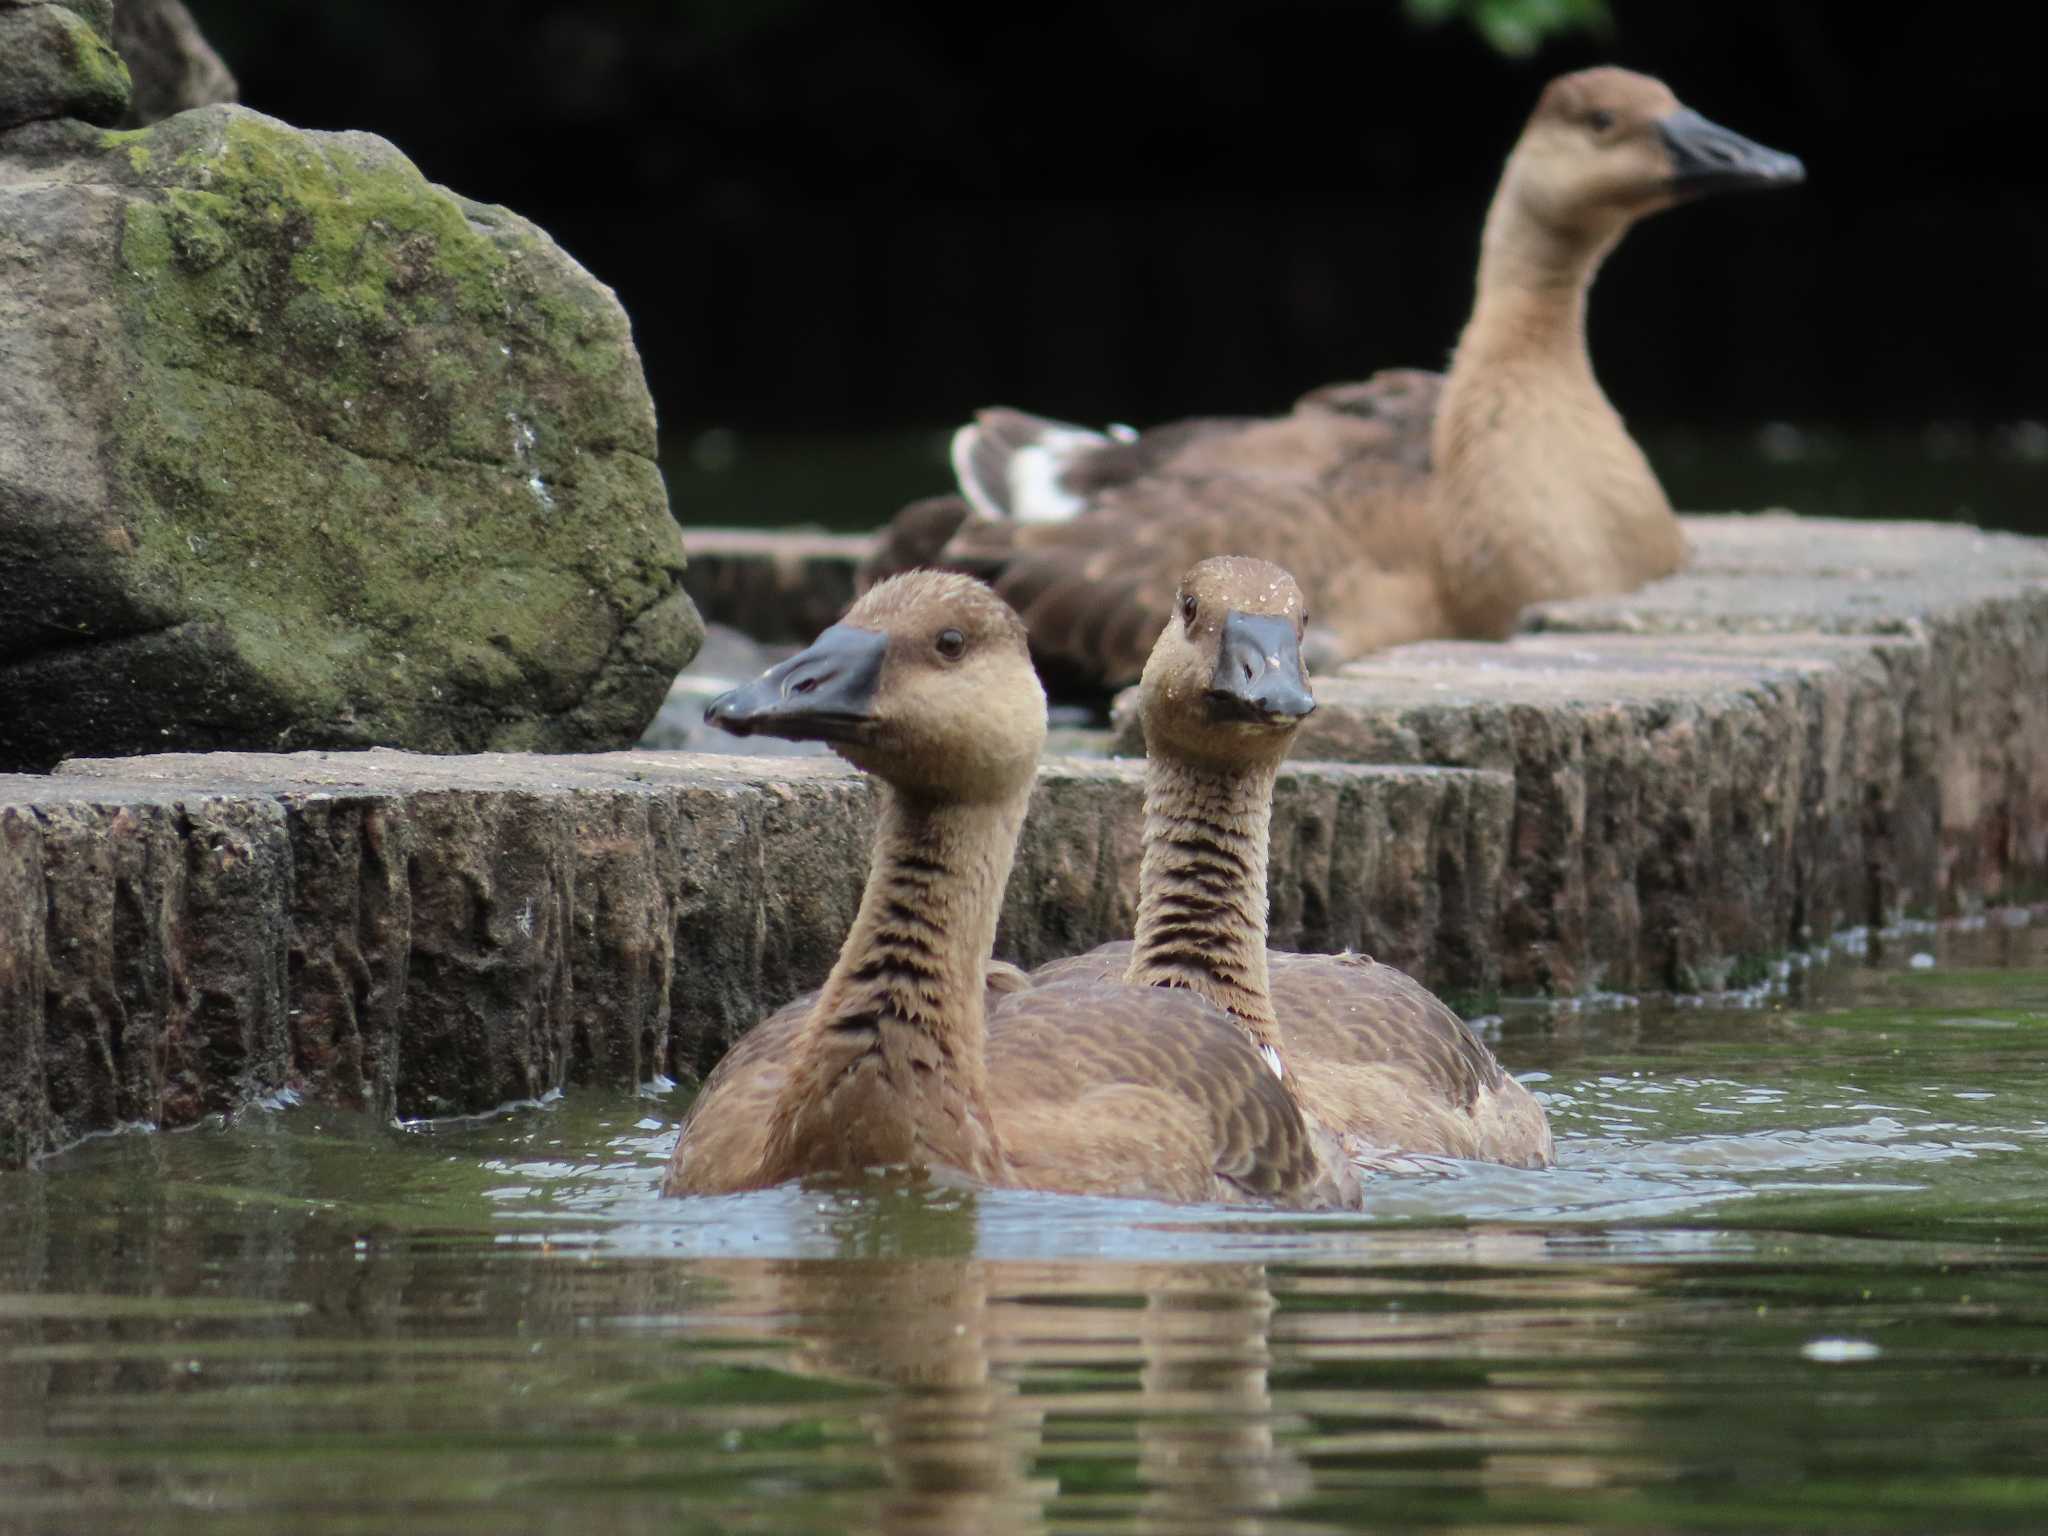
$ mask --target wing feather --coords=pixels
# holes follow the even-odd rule
[[[1186,569],[1209,555],[1255,553],[1288,567],[1303,586],[1313,614],[1346,654],[1440,629],[1443,611],[1433,596],[1433,547],[1420,509],[1440,376],[1396,369],[1305,394],[1288,415],[1271,418],[1198,418],[1121,438],[1010,410],[983,411],[955,453],[976,507],[1015,515],[971,515],[965,500],[912,503],[883,534],[875,567],[901,568],[905,554],[985,578],[1025,616],[1035,653],[1051,673],[1110,688],[1136,679]],[[1025,482],[1047,492],[1058,516],[1019,513]],[[930,540],[950,516],[952,535],[935,549]]]

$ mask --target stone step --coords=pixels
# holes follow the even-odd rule
[[[659,1072],[694,1079],[758,1016],[821,981],[854,914],[872,830],[869,782],[836,761],[642,754],[440,757],[370,753],[200,754],[69,762],[55,777],[0,776],[0,1164],[15,1164],[88,1133],[131,1122],[179,1126],[288,1087],[314,1100],[409,1116],[478,1111],[574,1082],[626,1088]],[[1307,949],[1362,948],[1455,993],[1490,993],[1500,976],[1494,938],[1512,786],[1503,774],[1423,768],[1300,765],[1284,773],[1276,797],[1272,891],[1275,943]],[[998,953],[1027,967],[1131,932],[1141,833],[1142,763],[1068,759],[1045,764],[999,931]]]
[[[2048,887],[2048,542],[1948,525],[1859,523],[1770,515],[1685,519],[1692,556],[1682,573],[1623,596],[1542,605],[1526,617],[1533,632],[1505,643],[1439,642],[1399,647],[1315,680],[1319,708],[1304,727],[1295,755],[1341,761],[1426,763],[1491,769],[1512,775],[1517,789],[1500,935],[1503,985],[1511,992],[1715,988],[1753,973],[1758,961],[1845,928],[2026,898]],[[1128,698],[1119,710],[1119,747],[1135,751],[1139,738]]]
[[[1511,773],[1516,789],[1502,932],[1505,983],[1511,991],[1708,990],[1749,978],[1759,960],[1823,940],[1832,932],[1938,906],[1938,799],[1925,742],[1902,705],[1891,659],[1866,640],[1820,636],[1717,637],[1710,643],[1627,636],[1531,636],[1500,645],[1448,643],[1412,647],[1317,684],[1319,703],[1299,750],[1335,759],[1455,763]]]
[[[839,618],[854,600],[856,569],[872,547],[872,536],[730,528],[691,528],[685,531],[688,559],[683,586],[706,622],[728,625],[760,641],[806,643]]]

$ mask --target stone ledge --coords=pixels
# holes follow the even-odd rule
[[[0,776],[0,1168],[89,1132],[140,1121],[173,1126],[233,1108],[286,1082],[287,946],[283,917],[290,894],[290,837],[283,809],[273,801],[207,792]]]
[[[1873,522],[1772,513],[1692,515],[1681,518],[1690,549],[1680,574],[1624,596],[1534,605],[1523,616],[1525,631],[1668,632],[1739,629],[1871,632],[1908,623],[1935,608],[1967,606],[1991,587],[2048,576],[2048,541],[1932,522]],[[855,569],[873,547],[872,535],[831,535],[818,532],[706,528],[686,532],[691,566],[685,585],[706,621],[727,624],[758,639],[805,642],[840,615],[852,599]]]
[[[575,1081],[627,1087],[659,1071],[694,1077],[760,1014],[821,981],[851,918],[865,870],[871,813],[869,783],[834,760],[769,760],[667,753],[439,758],[376,750],[368,753],[198,754],[69,762],[55,777],[0,776],[0,1166],[123,1122],[177,1125],[289,1086],[317,1100],[410,1115],[476,1111]],[[1283,774],[1274,817],[1274,942],[1305,948],[1361,947],[1454,991],[1492,991],[1500,971],[1493,941],[1512,788],[1499,773],[1306,765]],[[1130,933],[1141,830],[1141,763],[1050,760],[1043,769],[997,942],[1004,957],[1029,965]]]
[[[760,641],[806,643],[843,614],[853,601],[856,570],[873,545],[873,536],[725,528],[691,528],[684,530],[688,559],[683,586],[706,622],[728,625]]]
[[[1694,554],[1681,574],[1624,596],[1544,605],[1527,616],[1533,632],[1500,645],[1446,641],[1405,647],[1357,662],[1316,683],[1320,707],[1304,730],[1297,757],[1484,767],[1513,775],[1517,796],[1499,940],[1509,991],[1714,987],[1742,977],[1755,961],[1852,925],[1882,923],[1908,913],[1950,913],[2027,895],[2048,881],[2048,542],[1945,525],[1848,523],[1770,515],[1685,519]],[[1128,710],[1121,711],[1124,746],[1136,739]]]
[[[1909,521],[1877,523],[1770,513],[1690,517],[1681,519],[1690,550],[1680,572],[1627,594],[1534,605],[1521,616],[1524,631],[1665,634],[1735,632],[1901,633],[1928,622],[1963,620],[1982,602],[2024,595],[2048,582],[2048,541],[1959,525]]]
[[[1686,520],[1695,555],[1682,574],[1625,597],[1544,606],[1515,641],[1406,646],[1325,677],[1297,758],[1280,782],[1273,829],[1273,942],[1291,948],[1361,947],[1452,993],[1714,986],[1745,979],[1755,962],[1844,927],[2023,898],[2048,883],[2048,543],[1943,526],[1831,523],[1777,516]],[[323,1099],[412,1114],[479,1109],[574,1080],[629,1085],[659,1070],[694,1076],[761,1012],[817,983],[853,913],[871,824],[867,783],[832,760],[765,760],[663,753],[437,758],[374,753],[164,757],[74,762],[53,778],[0,777],[0,1160],[17,1162],[87,1131],[135,1119],[172,1125],[286,1085]],[[1000,952],[1027,965],[1129,932],[1138,860],[1141,764],[1065,759],[1046,764],[999,935]],[[848,583],[859,540],[806,539],[791,582],[835,564]],[[748,535],[744,545],[789,549],[787,536]]]
[[[1318,683],[1320,705],[1298,750],[1335,759],[1456,763],[1513,774],[1516,796],[1502,923],[1505,986],[1514,991],[1717,987],[1738,978],[1737,965],[1825,938],[1832,930],[1937,906],[1938,806],[1926,750],[1900,701],[1892,662],[1867,640],[1821,636],[1716,637],[1710,642],[1591,635],[1526,637],[1501,646],[1454,643],[1414,646]]]

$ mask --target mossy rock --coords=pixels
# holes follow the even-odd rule
[[[682,585],[683,551],[655,463],[655,421],[626,318],[613,297],[528,221],[429,184],[393,146],[368,134],[304,132],[243,108],[215,105],[130,133],[41,121],[0,136],[0,636],[0,767],[43,768],[64,755],[192,747],[285,748],[387,744],[429,751],[578,750],[632,743],[702,633]]]
[[[44,118],[71,117],[97,123],[116,123],[129,106],[131,91],[130,71],[108,40],[113,14],[110,0],[73,0],[66,4],[0,0],[0,129]]]

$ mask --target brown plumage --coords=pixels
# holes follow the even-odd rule
[[[1316,652],[1329,661],[1433,635],[1499,638],[1531,601],[1631,589],[1678,566],[1681,535],[1658,480],[1594,378],[1583,329],[1586,295],[1601,262],[1635,220],[1690,197],[1729,187],[1791,184],[1804,175],[1797,160],[1741,139],[1689,113],[1658,80],[1603,67],[1560,77],[1547,87],[1508,160],[1485,225],[1474,306],[1446,377],[1404,370],[1310,392],[1285,417],[1205,420],[1110,436],[1008,410],[985,411],[958,435],[954,459],[964,501],[913,508],[921,541],[886,533],[868,570],[871,579],[915,558],[982,575],[1021,612],[1047,674],[1115,686],[1137,677],[1185,569],[1207,555],[1256,552],[1298,573],[1317,619]],[[959,526],[934,554],[931,537],[951,519]]]
[[[949,1171],[986,1183],[1167,1199],[1319,1205],[1352,1202],[1357,1187],[1329,1139],[1312,1128],[1228,1015],[1197,998],[1079,977],[1061,986],[1027,987],[1016,969],[989,961],[995,925],[1045,731],[1045,708],[1018,617],[983,586],[959,575],[919,572],[876,586],[808,649],[711,705],[706,717],[728,729],[822,740],[882,782],[882,804],[871,871],[854,924],[824,987],[764,1020],[721,1061],[688,1113],[664,1186],[666,1193],[716,1193],[896,1164]]]
[[[1160,992],[1114,979],[1078,977],[1013,993],[992,1011],[988,1039],[989,1078],[1013,1184],[1031,1188],[1209,1203],[1267,1202],[1328,1208],[1357,1205],[1359,1190],[1338,1146],[1316,1129],[1226,1016],[1195,994]]]
[[[1033,977],[1040,986],[1064,986],[1077,977],[1122,976],[1129,981],[1191,990],[1234,1015],[1253,1044],[1270,1051],[1308,1117],[1338,1134],[1361,1164],[1395,1153],[1435,1153],[1533,1167],[1552,1161],[1552,1139],[1541,1107],[1447,1006],[1402,972],[1358,955],[1302,955],[1266,949],[1268,829],[1274,780],[1300,722],[1314,707],[1298,648],[1306,613],[1300,589],[1286,573],[1263,561],[1223,556],[1189,571],[1170,619],[1145,666],[1139,698],[1148,747],[1145,836],[1136,938],[1041,968]]]

